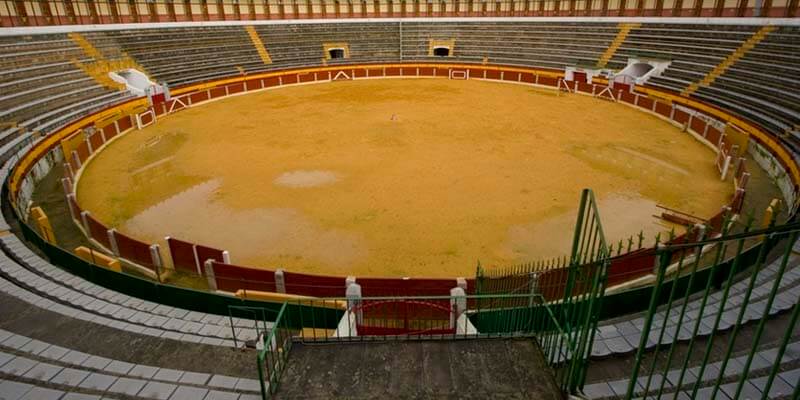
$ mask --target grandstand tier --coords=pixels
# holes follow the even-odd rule
[[[16,400],[90,398],[206,399],[303,398],[309,394],[368,397],[412,394],[424,397],[499,394],[513,399],[519,388],[542,391],[542,397],[577,394],[592,398],[676,397],[685,398],[798,398],[799,389],[800,279],[795,212],[800,144],[799,70],[800,23],[793,20],[627,20],[623,21],[509,18],[454,18],[450,19],[291,21],[197,25],[92,26],[75,33],[70,27],[0,32],[0,173],[4,182],[0,250],[0,397]],[[653,248],[627,249],[646,262],[635,271],[638,284],[605,293],[609,267],[616,267],[609,249],[574,253],[567,263],[515,267],[496,275],[477,273],[475,279],[404,280],[404,284],[426,286],[414,298],[370,299],[370,288],[386,285],[388,280],[323,279],[274,270],[270,283],[277,293],[218,293],[160,283],[158,248],[136,246],[137,256],[156,272],[151,278],[102,268],[50,243],[26,213],[33,190],[47,178],[52,166],[65,164],[62,139],[91,126],[77,160],[66,162],[65,188],[88,155],[106,133],[132,129],[145,118],[161,118],[176,101],[164,103],[145,117],[150,103],[106,79],[116,68],[136,68],[178,96],[189,94],[206,101],[214,90],[220,97],[248,89],[247,79],[290,71],[340,71],[354,75],[355,66],[389,66],[401,76],[405,63],[441,71],[483,71],[476,79],[511,80],[485,71],[521,69],[561,90],[565,67],[621,71],[632,58],[670,63],[663,72],[624,95],[637,107],[664,105],[668,117],[690,111],[747,127],[761,136],[753,146],[763,168],[780,183],[786,205],[763,212],[767,224],[723,213],[698,230]],[[133,8],[69,11],[59,2],[4,2],[3,25],[47,25],[71,22],[173,21],[303,16],[362,16],[553,15],[627,14],[626,8],[587,2],[586,7],[538,8],[546,2],[436,2],[274,3],[235,2],[212,11],[207,3],[133,3]],[[694,6],[635,10],[642,15],[795,15],[797,1],[756,10],[746,3],[735,8]],[[183,261],[205,279],[216,263],[232,267],[221,250],[177,242],[190,255]],[[365,343],[348,349],[348,359],[337,360],[335,346],[313,351],[315,344],[388,340],[379,347],[389,355],[374,355]],[[404,354],[388,363],[381,357],[393,357],[392,340],[441,340],[446,344],[402,346]],[[481,341],[447,344],[449,339],[522,337],[523,341],[480,346]],[[563,82],[567,91],[595,92],[606,83],[600,76],[595,84]],[[552,374],[553,382],[513,371],[534,365]],[[330,292],[294,293],[286,289],[322,282]],[[585,192],[580,213],[600,225]],[[516,284],[488,292],[490,277]],[[557,279],[558,292],[544,292],[547,279]],[[461,368],[442,375],[444,359]],[[92,234],[86,214],[72,215]],[[418,378],[428,379],[426,387],[406,390]],[[619,307],[625,313],[602,313],[603,307]],[[122,104],[136,110],[133,117],[122,114]],[[100,245],[118,246],[111,234]],[[744,171],[736,168],[737,185]],[[389,365],[399,373],[379,370]]]

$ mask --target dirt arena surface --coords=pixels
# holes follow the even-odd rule
[[[232,263],[269,268],[283,267],[291,271],[343,275],[452,277],[473,275],[478,259],[485,265],[505,265],[568,253],[581,188],[595,189],[606,234],[613,241],[644,230],[648,237],[668,228],[653,217],[657,203],[705,217],[713,216],[732,195],[732,184],[720,182],[712,150],[666,122],[626,106],[581,95],[558,95],[552,91],[527,86],[486,82],[419,79],[348,81],[282,88],[220,100],[161,119],[155,125],[117,139],[95,156],[82,173],[77,192],[79,204],[101,221],[139,239],[162,243],[165,235],[230,251]]]

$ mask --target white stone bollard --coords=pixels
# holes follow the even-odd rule
[[[356,325],[362,324],[363,320],[363,311],[361,307],[362,303],[362,292],[361,287],[358,283],[353,283],[347,287],[346,291],[347,305],[348,312],[354,312],[355,316]]]
[[[352,276],[348,276],[345,280],[345,289],[349,287],[351,285],[356,283],[356,277]]]
[[[450,322],[450,329],[456,329],[456,325],[459,318],[466,311],[467,305],[466,292],[460,287],[455,287],[450,290],[450,305],[451,309]]]
[[[118,246],[115,235],[115,229],[108,229],[107,232],[108,239],[111,246],[111,250],[115,256],[119,256],[120,255]]]
[[[275,280],[276,292],[281,293],[286,293],[286,289],[284,272],[283,269],[277,269],[275,272]]]
[[[467,280],[463,277],[458,277],[456,280],[457,285],[456,286],[463,289],[466,294],[468,287],[468,285]]]
[[[213,291],[217,291],[217,287],[213,265],[213,260],[210,259],[205,262],[204,267],[206,277],[209,288]]]

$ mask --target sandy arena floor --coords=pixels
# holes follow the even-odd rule
[[[667,123],[629,107],[580,95],[556,96],[555,92],[523,86],[475,81],[406,79],[353,81],[283,88],[218,101],[170,116],[141,131],[134,131],[113,142],[87,166],[78,185],[78,202],[103,222],[135,237],[157,243],[167,236],[229,250],[233,263],[302,272],[366,276],[472,276],[478,259],[485,265],[504,265],[565,254],[569,248],[581,188],[593,188],[600,201],[600,210],[607,236],[614,241],[644,229],[649,238],[666,227],[653,217],[657,203],[702,216],[713,216],[732,194],[731,184],[720,182],[711,150]]]

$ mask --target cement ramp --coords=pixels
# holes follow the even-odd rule
[[[457,341],[399,342],[335,344],[295,344],[291,351],[287,369],[284,373],[277,394],[277,399],[328,399],[332,398],[365,399],[535,399],[555,400],[563,398],[539,349],[531,340],[464,340]]]

